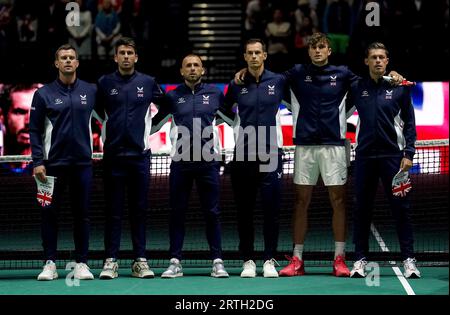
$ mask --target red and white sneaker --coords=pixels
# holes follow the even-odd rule
[[[348,277],[350,276],[350,272],[347,266],[346,266],[344,257],[342,255],[338,255],[334,261],[333,266],[333,275],[337,277]]]
[[[304,265],[304,264],[303,260],[300,260],[297,256],[293,256],[292,258],[286,255],[285,257],[290,261],[288,265],[281,270],[279,271],[279,275],[288,277],[293,276],[300,276],[305,274]]]

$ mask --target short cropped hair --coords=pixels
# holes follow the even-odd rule
[[[78,54],[77,50],[71,45],[69,44],[66,44],[62,45],[56,50],[55,55],[55,60],[58,60],[58,55],[61,50],[74,50],[75,52],[76,57],[78,60]]]
[[[246,52],[247,46],[251,44],[260,43],[262,47],[264,53],[265,51],[266,53],[266,45],[262,39],[257,38],[253,38],[248,40],[247,41],[244,48],[244,53]]]
[[[121,45],[133,47],[134,50],[137,55],[136,43],[132,38],[126,37],[121,37],[115,44],[115,54],[117,54],[119,46],[121,46]]]
[[[387,57],[389,57],[389,52],[384,44],[380,42],[374,42],[370,44],[369,45],[366,50],[365,54],[366,58],[368,57],[371,50],[377,49],[381,49],[385,51]]]

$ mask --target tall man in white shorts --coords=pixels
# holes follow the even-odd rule
[[[347,277],[351,274],[345,263],[346,218],[345,199],[345,186],[347,179],[347,157],[345,145],[346,138],[346,122],[345,99],[352,83],[358,81],[359,77],[354,74],[345,66],[333,66],[328,63],[328,58],[331,53],[330,43],[325,34],[315,33],[310,39],[308,45],[308,52],[312,63],[307,65],[296,65],[284,74],[289,78],[291,89],[291,102],[293,117],[293,139],[296,146],[294,172],[294,180],[296,196],[293,218],[293,240],[294,246],[293,255],[288,265],[279,272],[280,276],[299,276],[304,274],[303,251],[308,222],[307,215],[313,189],[321,175],[324,184],[328,189],[330,201],[333,209],[332,227],[335,244],[335,250],[333,268],[333,275]]]

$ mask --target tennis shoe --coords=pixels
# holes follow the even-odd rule
[[[105,261],[102,272],[100,273],[99,278],[102,279],[113,279],[118,277],[118,271],[119,267],[118,264],[114,258],[107,258]]]
[[[280,269],[279,275],[282,276],[288,277],[295,276],[301,276],[305,274],[304,265],[304,264],[303,260],[300,260],[297,256],[293,256],[292,258],[286,255],[285,257],[288,259],[289,263],[288,265],[281,270]]]
[[[405,278],[419,278],[421,277],[421,273],[420,272],[416,266],[416,262],[415,258],[407,258],[404,262],[403,260],[404,270],[405,270],[404,273]]]
[[[163,272],[161,276],[161,278],[171,278],[182,277],[183,275],[183,271],[182,266],[180,262],[177,258],[173,258],[170,260],[170,264],[166,271]]]
[[[340,255],[338,255],[334,261],[333,266],[333,275],[337,277],[348,277],[350,276],[350,272],[345,262],[345,260],[344,256]]]
[[[224,266],[223,260],[219,258],[218,258],[213,261],[213,265],[212,269],[211,276],[217,278],[228,278],[229,276],[229,275],[225,269]]]
[[[154,276],[154,272],[150,269],[146,258],[138,258],[133,262],[132,269],[132,277],[143,278],[153,278]]]
[[[56,264],[51,260],[47,260],[43,268],[42,272],[38,275],[37,280],[40,281],[50,281],[58,278],[58,275],[56,269]]]

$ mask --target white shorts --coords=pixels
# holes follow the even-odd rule
[[[316,185],[320,173],[325,186],[344,185],[347,179],[347,165],[346,150],[344,146],[327,145],[305,146],[301,146],[297,145],[295,150],[294,165],[294,183],[298,185]]]

